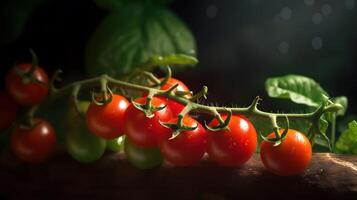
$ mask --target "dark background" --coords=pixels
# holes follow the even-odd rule
[[[188,26],[195,36],[198,47],[198,57],[200,61],[196,68],[190,69],[175,76],[186,82],[193,90],[197,91],[204,85],[209,86],[209,95],[210,101],[222,105],[248,105],[257,94],[264,98],[263,107],[268,110],[282,110],[289,111],[288,103],[267,99],[264,86],[265,78],[289,74],[299,74],[306,75],[315,79],[333,96],[346,95],[349,99],[350,105],[348,114],[357,113],[357,107],[355,103],[357,96],[357,72],[356,68],[357,60],[357,31],[356,27],[357,13],[357,1],[351,0],[296,0],[292,1],[280,0],[265,1],[261,0],[176,0],[169,6]],[[0,44],[0,55],[1,79],[5,72],[16,62],[27,61],[31,60],[27,48],[33,48],[38,55],[41,66],[51,72],[58,68],[63,68],[65,82],[70,80],[84,78],[83,55],[86,43],[107,12],[97,7],[93,1],[85,0],[49,0],[42,4],[32,12],[23,31],[18,37]],[[6,37],[6,29],[2,26],[0,32]],[[0,5],[5,6],[8,1],[2,1]]]

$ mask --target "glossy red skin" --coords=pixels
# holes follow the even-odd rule
[[[125,119],[124,132],[131,142],[136,145],[143,148],[152,148],[158,146],[158,142],[165,138],[167,138],[170,133],[170,130],[162,126],[159,122],[159,120],[162,122],[166,122],[170,120],[172,116],[170,109],[166,107],[161,110],[153,112],[154,117],[150,118],[147,118],[144,112],[138,109],[131,104],[128,108],[125,115]],[[166,102],[154,96],[152,100],[152,105],[156,107],[164,106]],[[142,104],[146,104],[146,97],[142,97],[134,100],[136,102]]]
[[[31,67],[31,63],[22,63],[24,64],[19,64],[15,66],[10,70],[6,76],[5,81],[6,88],[8,92],[17,103],[23,106],[32,106],[41,103],[46,97],[48,93],[48,76],[46,72],[40,67],[36,67],[33,75],[37,80],[42,82],[44,84],[36,83],[30,83],[24,84],[21,77],[17,73],[15,69],[25,72],[29,71]]]
[[[178,84],[178,86],[176,89],[176,91],[190,91],[188,87],[182,82],[179,80],[174,78],[170,78],[167,82],[167,83],[160,87],[161,90],[166,90],[168,89],[176,84]],[[167,102],[167,106],[169,107],[171,111],[173,116],[178,116],[179,113],[183,110],[185,106],[173,100],[169,99],[165,97],[158,97]],[[191,97],[192,95],[188,94],[190,95],[186,95],[186,97]],[[162,80],[163,80],[163,78],[159,79]]]
[[[88,108],[86,115],[86,122],[90,132],[97,136],[108,140],[116,138],[124,134],[124,119],[125,113],[127,109],[130,104],[128,100],[124,97],[120,95],[114,94],[111,102],[105,105],[101,106],[96,105],[94,102],[91,102]]]
[[[261,147],[260,151],[261,159],[264,165],[268,170],[277,175],[284,176],[289,176],[298,174],[304,171],[304,169],[308,166],[312,156],[312,148],[310,143],[307,137],[303,134],[293,129],[289,129],[286,137],[280,145],[276,146],[272,143],[264,141],[261,143]],[[267,137],[274,138],[276,134],[272,133]]]
[[[206,131],[199,122],[194,119],[190,117],[186,116],[183,121],[186,126],[193,127],[197,126],[196,130],[190,131],[185,131],[181,132],[178,136],[173,139],[169,140],[169,138],[165,139],[160,142],[160,148],[161,152],[165,158],[165,159],[174,164],[178,166],[188,166],[192,165],[200,160],[203,156],[205,152],[207,145],[207,136]],[[172,119],[167,123],[177,123],[177,119]]]
[[[34,119],[34,123],[37,124],[33,129],[27,129],[18,127],[14,129],[11,135],[11,147],[16,156],[20,159],[24,161],[31,162],[39,162],[43,161],[48,158],[55,148],[56,141],[56,137],[55,132],[52,126],[46,121],[39,119]]]
[[[228,128],[231,130],[219,131],[216,132],[208,130],[208,146],[207,150],[210,158],[219,164],[223,166],[239,166],[243,164],[251,158],[256,149],[257,141],[257,136],[255,128],[249,120],[243,116],[236,115],[232,115]],[[216,118],[210,122],[209,126],[216,126],[219,124]],[[227,116],[222,116],[222,119],[226,119]]]
[[[11,126],[11,125],[16,118],[17,113],[18,109],[18,106],[12,98],[5,92],[0,92],[0,131],[2,131]]]

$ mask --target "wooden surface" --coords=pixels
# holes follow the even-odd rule
[[[352,199],[357,200],[357,157],[324,153],[313,154],[312,162],[309,167],[303,174],[292,177],[279,177],[271,174],[264,169],[257,154],[250,161],[240,168],[232,168],[220,167],[207,160],[203,160],[197,165],[187,168],[176,168],[167,164],[153,170],[139,170],[132,167],[126,161],[121,154],[107,154],[100,160],[93,164],[81,164],[73,160],[65,154],[58,155],[42,164],[32,165],[20,162],[11,155],[1,156],[0,163],[0,199],[120,199],[219,199],[270,199],[275,197],[279,199]]]

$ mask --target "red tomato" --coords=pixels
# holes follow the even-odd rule
[[[160,148],[161,152],[166,159],[170,162],[178,166],[189,166],[197,162],[201,159],[205,152],[207,143],[207,138],[206,131],[201,124],[191,117],[186,116],[182,119],[185,126],[193,127],[197,126],[196,130],[188,131],[183,131],[176,137],[174,139],[168,140],[168,138],[160,142]],[[177,123],[177,119],[172,119],[167,123]]]
[[[261,143],[261,147],[260,151],[261,159],[264,165],[268,170],[277,175],[283,176],[287,176],[294,175],[301,173],[308,165],[311,159],[312,155],[312,148],[310,143],[307,137],[303,134],[293,129],[289,129],[285,139],[284,139],[280,145],[274,147],[274,143],[264,141]],[[272,133],[267,136],[272,139],[276,134]],[[283,130],[279,131],[282,132]]]
[[[16,118],[17,110],[18,112],[18,107],[14,100],[6,93],[4,92],[0,92],[0,131],[2,131],[7,128],[10,127],[13,122]]]
[[[23,106],[30,106],[41,103],[46,97],[48,93],[48,77],[46,72],[41,68],[37,66],[33,74],[34,78],[43,83],[23,83],[22,78],[17,74],[17,70],[23,72],[27,72],[31,69],[31,64],[27,63],[17,65],[10,70],[6,76],[5,80],[6,88],[9,93],[13,98],[16,102]]]
[[[50,123],[41,119],[34,119],[34,123],[37,124],[34,128],[30,129],[18,127],[14,129],[11,135],[11,147],[13,151],[17,157],[24,161],[31,162],[40,162],[48,158],[55,148],[56,138],[55,132],[53,128]]]
[[[176,91],[181,91],[186,92],[190,91],[188,87],[182,82],[179,80],[174,78],[170,78],[166,84],[162,85],[160,89],[162,90],[166,90],[175,85],[176,84],[178,84],[178,86],[176,89]],[[178,116],[179,113],[183,110],[185,106],[173,100],[169,99],[165,97],[157,97],[160,98],[166,101],[167,106],[169,107],[171,111],[173,116]],[[189,94],[185,96],[188,98],[192,96],[193,95]],[[162,78],[159,80],[163,80],[163,78]]]
[[[256,149],[257,139],[256,131],[254,127],[250,121],[246,118],[242,116],[237,115],[233,115],[228,126],[230,130],[218,131],[208,131],[208,153],[211,159],[224,166],[237,166],[241,165],[247,161],[252,156]],[[215,119],[210,122],[209,126],[215,126],[219,125],[218,119]],[[227,117],[225,114],[221,119],[226,119]]]
[[[146,117],[145,113],[135,107],[131,104],[128,108],[125,115],[125,119],[124,132],[131,142],[140,147],[145,148],[150,148],[158,146],[158,142],[164,138],[166,138],[170,134],[170,130],[162,126],[158,121],[166,122],[170,120],[172,115],[170,110],[166,107],[160,111],[153,111],[154,117],[150,118]],[[162,100],[154,96],[152,100],[152,105],[156,107],[160,107],[165,106],[165,101]],[[142,104],[146,103],[146,97],[142,97],[135,100],[135,102]]]
[[[124,125],[124,116],[127,109],[130,104],[126,98],[120,95],[114,94],[111,102],[102,106],[97,105],[93,102],[91,102],[87,111],[86,116],[86,122],[89,129],[92,133],[99,137],[106,139],[113,139],[123,135]]]

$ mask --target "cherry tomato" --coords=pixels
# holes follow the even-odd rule
[[[182,82],[179,80],[174,78],[170,78],[167,82],[166,84],[162,85],[160,89],[162,90],[166,90],[175,85],[176,84],[178,84],[178,86],[175,91],[179,91],[188,92],[190,91],[188,87]],[[183,110],[185,106],[173,100],[169,99],[166,97],[157,97],[159,98],[166,101],[166,103],[168,107],[171,111],[173,116],[178,116],[179,113]],[[188,98],[192,96],[193,95],[189,94],[184,97],[186,97]],[[162,80],[163,80],[163,78],[159,79]]]
[[[125,139],[124,146],[124,150],[126,157],[130,164],[137,168],[142,169],[150,169],[155,167],[160,166],[163,161],[163,158],[160,152],[159,148],[153,147],[155,148],[142,148],[133,144],[132,141],[131,143],[127,137]]]
[[[238,115],[233,115],[228,126],[230,130],[214,131],[208,131],[208,153],[211,159],[215,161],[219,164],[225,166],[239,166],[246,162],[252,156],[256,149],[257,139],[256,131],[254,127],[250,121],[246,118],[242,116]],[[210,122],[209,126],[215,126],[219,125],[218,119],[215,119]],[[228,117],[223,114],[222,119],[226,119]]]
[[[126,98],[120,95],[114,94],[111,102],[102,106],[97,105],[93,102],[91,102],[86,115],[86,122],[88,127],[91,132],[99,137],[106,139],[113,139],[122,135],[124,128],[124,115],[128,106],[130,104]]]
[[[85,121],[80,114],[85,114],[88,109],[90,103],[86,101],[81,101],[78,106],[78,112],[72,105],[66,115],[65,127],[67,131],[65,137],[65,145],[68,152],[72,158],[80,162],[85,163],[90,163],[95,161],[99,159],[104,154],[106,147],[106,141],[103,139],[91,133],[86,125]]]
[[[307,137],[303,134],[293,129],[289,129],[285,139],[284,139],[280,145],[274,147],[274,143],[264,141],[261,143],[261,147],[260,151],[261,159],[264,165],[268,170],[277,175],[284,176],[289,176],[298,174],[302,172],[308,165],[311,159],[312,155],[312,148],[310,143]],[[273,133],[268,135],[269,138],[273,138],[275,134]],[[279,131],[282,132],[283,130]]]
[[[43,83],[29,82],[31,83],[23,83],[22,77],[18,75],[17,71],[24,72],[24,73],[29,71],[32,65],[28,63],[23,64],[19,64],[15,66],[10,70],[6,76],[5,81],[6,89],[16,102],[23,106],[30,106],[41,103],[46,97],[48,93],[48,76],[46,72],[42,68],[37,66],[35,70],[33,75],[36,80]]]
[[[184,131],[174,138],[170,140],[168,139],[160,141],[160,148],[161,152],[166,159],[170,162],[178,166],[189,166],[197,162],[201,159],[205,152],[207,143],[206,131],[198,121],[186,115],[183,119],[183,124],[186,126],[193,127],[197,126],[197,128],[191,131]],[[177,123],[177,119],[173,119],[167,123]]]
[[[151,118],[146,117],[145,113],[135,107],[131,104],[128,108],[125,117],[125,124],[124,131],[126,135],[130,140],[132,142],[136,145],[145,148],[150,148],[158,146],[158,141],[166,137],[170,134],[170,130],[162,126],[158,121],[166,122],[171,119],[171,111],[166,107],[158,111],[153,112],[154,116]],[[152,97],[152,105],[156,107],[161,107],[165,106],[165,102],[157,97]],[[146,103],[146,97],[142,97],[135,100],[135,102],[142,104]]]
[[[90,133],[84,121],[78,123],[73,125],[68,131],[66,135],[66,148],[71,157],[80,162],[87,163],[93,162],[99,159],[104,154],[106,147],[106,142],[105,140]]]
[[[125,136],[120,136],[120,137],[112,139],[113,140],[108,140],[107,143],[107,149],[111,150],[112,151],[119,152],[123,150],[124,146],[124,142]]]
[[[55,132],[53,128],[47,121],[40,119],[34,119],[35,127],[31,129],[19,127],[15,128],[12,132],[11,137],[11,147],[16,156],[22,160],[29,162],[40,162],[48,158],[55,148],[56,141],[56,137]]]
[[[16,118],[17,110],[18,112],[18,107],[14,100],[6,93],[4,92],[0,92],[0,131],[2,131],[11,126],[11,125]]]

